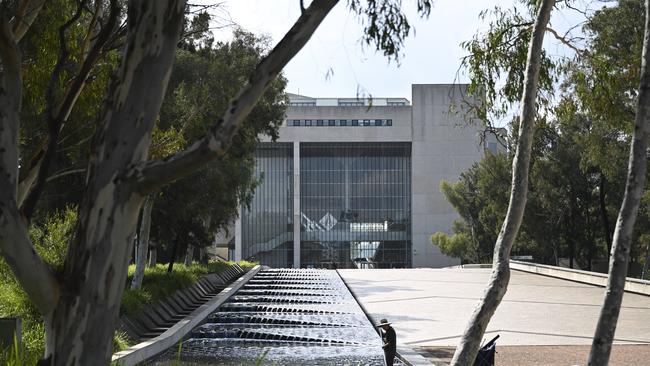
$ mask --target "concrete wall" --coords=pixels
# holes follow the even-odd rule
[[[460,264],[459,260],[442,254],[437,247],[431,244],[429,240],[430,235],[437,231],[450,232],[453,221],[459,217],[440,191],[439,186],[442,180],[456,182],[460,174],[483,156],[483,149],[479,144],[482,130],[478,122],[466,122],[461,113],[454,114],[450,110],[450,101],[460,106],[461,97],[465,94],[462,86],[454,85],[440,85],[416,84],[412,87],[412,122],[413,126],[412,151],[412,219],[413,267],[442,267]]]
[[[393,126],[325,126],[319,127],[313,126],[309,127],[299,126],[280,126],[280,136],[277,142],[291,142],[295,141],[306,142],[379,142],[383,141],[400,142],[411,141],[411,106],[390,107],[386,106],[362,107],[336,107],[290,107],[287,111],[287,120],[296,119],[310,119],[314,120],[321,119],[392,119]],[[269,141],[268,137],[265,141]]]

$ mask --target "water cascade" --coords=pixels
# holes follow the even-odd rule
[[[384,365],[380,339],[360,307],[347,288],[336,271],[307,269],[269,269],[261,271],[225,303],[207,318],[205,322],[193,330],[180,346],[172,347],[152,361],[152,365],[205,365],[209,364],[230,365],[266,364],[287,365]]]

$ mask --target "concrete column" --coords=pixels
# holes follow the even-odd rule
[[[242,259],[242,222],[241,224],[242,211],[241,204],[238,210],[238,216],[235,222],[235,256],[234,260],[238,261]]]
[[[293,268],[300,268],[300,243],[301,221],[300,194],[300,143],[294,140],[293,145],[293,225]]]

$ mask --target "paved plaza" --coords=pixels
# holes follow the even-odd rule
[[[371,270],[339,270],[340,274],[368,313],[376,320],[384,317],[392,321],[397,333],[399,345],[415,348],[422,347],[456,346],[470,315],[482,294],[491,269],[375,269]],[[585,345],[590,345],[605,290],[599,287],[517,271],[513,271],[508,292],[489,325],[485,338],[487,340],[499,333],[498,346]],[[650,345],[650,297],[626,292],[616,334],[616,344]]]

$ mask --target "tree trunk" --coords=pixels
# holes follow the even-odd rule
[[[510,276],[509,262],[510,252],[522,220],[527,197],[528,175],[534,126],[536,114],[536,100],[542,45],[545,31],[555,0],[543,0],[539,9],[532,32],[527,58],[526,72],[519,119],[520,123],[519,132],[513,166],[512,184],[508,211],[495,245],[492,273],[484,293],[483,299],[479,302],[470,319],[452,359],[451,365],[473,365],[482,339],[488,324],[506,292]]]
[[[609,256],[611,252],[612,238],[610,228],[609,218],[607,213],[605,197],[606,197],[605,187],[606,183],[606,179],[601,171],[599,182],[599,201],[601,216],[603,223],[604,234],[607,247],[607,255]]]
[[[650,262],[650,240],[649,240],[646,245],[646,254],[644,264],[642,271],[641,279],[645,280],[646,278]]]
[[[148,252],[150,228],[151,224],[151,214],[154,202],[154,195],[151,194],[146,197],[143,207],[141,226],[138,238],[138,243],[135,262],[135,271],[131,285],[131,289],[139,289],[141,288],[144,275],[145,265]]]
[[[194,246],[190,244],[187,245],[186,253],[184,261],[184,265],[187,266],[191,266],[192,263],[194,258]]]
[[[589,365],[595,366],[608,364],[622,300],[627,272],[633,229],[644,188],[647,168],[646,155],[650,125],[650,72],[649,68],[650,56],[649,50],[650,36],[650,0],[645,0],[646,17],[641,72],[638,97],[636,109],[635,124],[629,158],[628,171],[624,196],[618,217],[614,233],[609,266],[609,274],[605,297],[597,325],[588,361]]]
[[[154,247],[150,247],[149,254],[148,268],[149,267],[155,267],[157,262],[157,247],[153,246]]]
[[[46,317],[46,363],[52,365],[107,365],[110,361],[114,330],[118,315],[139,214],[145,195],[137,192],[129,174],[131,167],[146,160],[151,131],[158,115],[169,77],[184,15],[185,4],[183,0],[156,1],[132,0],[129,4],[127,39],[119,68],[109,88],[91,148],[85,192],[80,206],[76,233],[65,259],[60,296],[50,320]]]
[[[199,258],[199,262],[202,264],[207,265],[209,262],[209,257],[207,249],[207,247],[200,247],[199,250],[200,253]]]
[[[170,273],[172,273],[175,260],[177,254],[178,246],[178,240],[174,240],[172,248],[172,250],[169,263],[168,266],[167,272]]]

